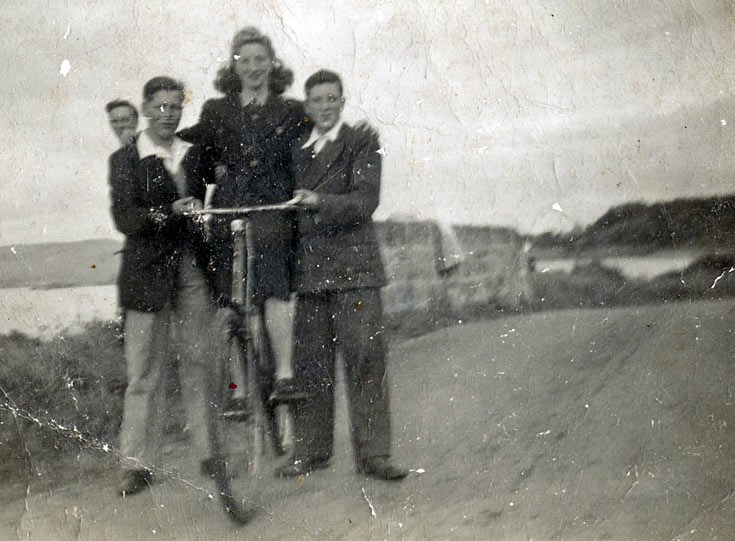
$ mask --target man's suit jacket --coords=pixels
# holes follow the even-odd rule
[[[320,152],[314,156],[312,147],[302,149],[310,134],[304,134],[294,147],[295,188],[315,191],[319,198],[319,210],[298,213],[295,274],[295,289],[299,292],[309,292],[385,286],[385,276],[372,216],[379,203],[381,171],[380,145],[376,136],[343,124],[335,141],[326,143]]]
[[[208,258],[202,234],[193,228],[189,228],[187,218],[172,214],[172,203],[180,197],[175,183],[160,158],[149,156],[141,160],[135,141],[112,154],[109,161],[109,179],[112,200],[111,211],[117,229],[126,236],[121,267],[118,276],[119,303],[122,308],[148,312],[161,310],[167,302],[175,302],[181,256],[185,249],[192,250],[205,268]],[[197,148],[192,146],[182,165],[187,172],[188,194],[203,200],[205,187],[200,174]]]

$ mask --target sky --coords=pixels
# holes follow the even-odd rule
[[[204,101],[218,95],[212,85],[217,69],[228,57],[230,39],[239,28],[254,24],[270,36],[279,56],[297,77],[288,95],[301,99],[304,80],[317,69],[329,68],[343,75],[347,100],[345,116],[351,122],[366,118],[379,130],[384,151],[383,186],[376,218],[409,217],[461,224],[485,224],[512,227],[523,233],[560,232],[590,223],[613,206],[632,201],[652,202],[676,198],[731,193],[735,169],[733,75],[735,63],[735,6],[729,1],[501,0],[469,1],[430,0],[321,2],[301,0],[278,1],[102,0],[82,2],[29,0],[5,4],[0,15],[0,58],[6,69],[0,81],[0,132],[5,143],[0,149],[4,173],[0,219],[0,245],[116,237],[110,218],[107,159],[118,145],[107,123],[103,105],[113,98],[127,98],[139,104],[142,86],[151,76],[170,75],[185,81],[191,97],[180,126],[195,124]]]

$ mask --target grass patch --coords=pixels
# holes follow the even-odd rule
[[[80,333],[61,335],[52,341],[43,341],[18,333],[0,336],[0,411],[2,418],[0,429],[0,452],[5,476],[20,475],[18,465],[26,465],[29,458],[39,461],[52,461],[59,457],[77,453],[84,448],[95,447],[98,442],[114,443],[122,415],[122,394],[115,390],[124,374],[121,330],[117,324],[96,322],[86,325]]]
[[[121,327],[116,323],[95,322],[87,325],[79,332],[63,334],[50,341],[32,338],[17,332],[0,336],[0,477],[7,482],[25,483],[30,472],[44,462],[67,465],[58,469],[62,475],[73,476],[75,466],[69,466],[69,458],[100,444],[115,446],[123,408],[122,385],[125,379]],[[687,300],[715,299],[735,296],[735,266],[730,258],[712,257],[700,260],[684,271],[664,275],[648,282],[627,279],[617,271],[594,263],[577,266],[571,273],[557,272],[531,274],[534,301],[531,306],[505,307],[491,301],[491,296],[475,288],[469,302],[455,302],[457,309],[452,308],[451,296],[441,297],[431,288],[410,290],[414,297],[429,299],[421,309],[408,310],[386,318],[386,331],[392,342],[425,334],[462,321],[494,318],[529,309],[534,311],[581,307],[607,307]],[[183,412],[173,385],[169,385],[167,392],[169,423],[181,422]],[[56,485],[64,482],[57,477]]]

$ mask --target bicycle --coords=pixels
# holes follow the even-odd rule
[[[232,472],[239,461],[234,456],[245,457],[244,467],[248,492],[254,492],[261,474],[261,461],[266,452],[266,441],[277,453],[280,449],[280,428],[276,414],[276,405],[269,403],[270,389],[273,385],[275,370],[270,356],[257,354],[252,323],[253,318],[262,317],[259,306],[254,303],[254,284],[252,280],[255,264],[255,254],[253,248],[253,230],[249,217],[254,214],[269,212],[292,212],[299,209],[297,202],[293,200],[280,204],[227,208],[213,208],[189,211],[185,214],[201,219],[205,216],[232,216],[231,229],[233,248],[232,283],[232,304],[236,317],[236,323],[230,329],[227,336],[229,354],[234,352],[245,377],[245,392],[249,408],[249,415],[241,422],[231,422],[228,429],[220,428],[219,434],[222,462],[213,472],[222,506],[229,517],[238,524],[244,524],[250,521],[255,513],[255,506],[241,497],[236,497],[232,487]],[[217,371],[220,378],[223,397],[229,390],[225,376],[224,357],[220,355]],[[235,442],[227,443],[228,436],[234,438],[233,432],[241,435]],[[236,431],[233,427],[242,426],[243,431]],[[219,426],[224,427],[225,423],[220,421]],[[224,452],[234,450],[235,445],[237,452]]]

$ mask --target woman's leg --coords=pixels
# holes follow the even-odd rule
[[[294,308],[294,301],[271,298],[264,302],[264,317],[265,329],[275,365],[275,378],[279,380],[293,378],[292,351]],[[259,348],[262,354],[267,345],[260,339],[261,335],[253,333],[263,347]]]

